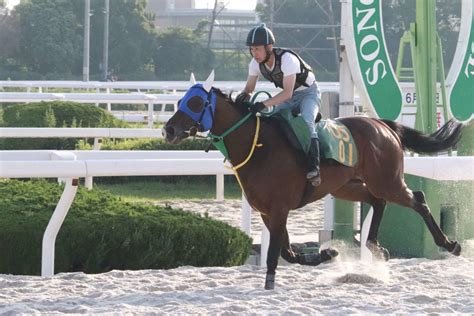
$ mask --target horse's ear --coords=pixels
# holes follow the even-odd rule
[[[190,79],[190,86],[194,86],[196,83],[195,77],[193,72],[191,72]]]
[[[212,70],[209,76],[203,84],[203,87],[205,91],[210,92],[211,89],[214,83],[214,70]]]

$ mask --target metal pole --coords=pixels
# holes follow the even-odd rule
[[[85,0],[84,22],[84,41],[83,62],[83,81],[89,81],[89,55],[90,33],[90,0]]]
[[[415,127],[419,130],[430,133],[436,131],[437,127],[436,82],[436,10],[435,12],[436,3],[432,1],[417,0],[416,5],[416,18],[415,37],[416,48],[415,65],[415,73],[417,93],[417,111]]]
[[[104,7],[105,5],[104,14],[104,34],[103,55],[103,80],[107,82],[108,72],[108,47],[109,27],[109,0],[104,0]]]

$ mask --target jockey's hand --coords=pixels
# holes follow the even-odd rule
[[[251,113],[255,114],[262,111],[264,108],[265,110],[265,104],[264,106],[263,102],[256,102],[252,104],[251,105],[249,108],[250,112],[253,112]]]
[[[235,102],[237,105],[241,105],[245,103],[243,102],[248,102],[250,99],[250,94],[245,91],[243,91],[238,95],[237,96],[235,100]]]

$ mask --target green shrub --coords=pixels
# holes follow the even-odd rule
[[[175,145],[166,143],[164,139],[138,139],[118,140],[108,139],[103,142],[101,149],[106,150],[204,150],[208,147],[208,143],[204,140],[192,140],[190,139],[182,141],[180,144]],[[215,148],[211,146],[211,150],[215,150]]]
[[[123,202],[118,198],[105,191],[79,189],[71,208],[57,237],[55,259],[55,272],[83,271],[87,273],[98,273],[116,269],[149,269],[174,268],[182,265],[203,266],[227,266],[243,264],[251,249],[251,239],[238,229],[218,221],[180,210],[156,207],[144,204],[132,204]],[[40,275],[41,246],[43,233],[62,192],[62,186],[42,180],[28,181],[2,180],[0,187],[0,273]]]
[[[90,105],[85,105],[73,102],[53,101],[55,102],[41,102],[26,104],[18,104],[5,107],[3,113],[3,117],[4,125],[8,127],[126,127],[127,124],[117,119],[110,113],[100,108]],[[79,139],[43,138],[16,138],[14,139],[3,139],[0,143],[0,149],[74,149]]]

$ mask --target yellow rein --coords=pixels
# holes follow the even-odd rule
[[[256,147],[260,147],[264,145],[260,144],[257,144],[259,134],[260,126],[260,117],[257,116],[256,129],[254,137],[250,151],[246,159],[242,162],[236,166],[231,167],[227,166],[224,166],[227,168],[233,170],[236,177],[241,188],[242,192],[246,193],[245,192],[242,185],[240,178],[237,171],[247,163],[251,158],[253,154]]]

